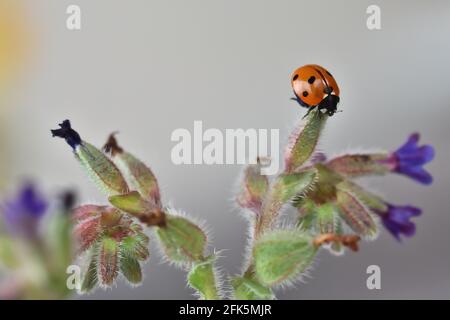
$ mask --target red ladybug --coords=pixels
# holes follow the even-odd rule
[[[296,98],[292,98],[295,100],[301,105],[309,109],[307,115],[314,109],[317,108],[321,111],[331,116],[337,111],[337,105],[340,99],[339,96],[339,88],[333,76],[324,68],[318,65],[310,64],[301,67],[294,71],[291,82]]]

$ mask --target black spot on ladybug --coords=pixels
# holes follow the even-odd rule
[[[293,81],[297,80],[299,76],[297,73],[293,78]]]
[[[309,84],[313,84],[316,79],[314,76],[311,76],[308,80],[308,82]]]
[[[307,97],[308,96],[308,92],[306,91],[305,91],[302,93],[303,97]]]
[[[331,73],[328,71],[325,72],[331,77],[333,77]]]

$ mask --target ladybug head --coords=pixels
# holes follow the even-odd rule
[[[320,103],[317,108],[322,111],[322,110],[330,116],[334,115],[334,114],[337,110],[337,104],[338,104],[340,100],[339,96],[332,94],[328,94]]]

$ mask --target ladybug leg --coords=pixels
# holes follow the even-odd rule
[[[307,108],[309,108],[309,105],[306,104],[300,99],[296,96],[292,98],[291,99],[291,100],[296,101],[298,103],[299,103],[300,106]]]

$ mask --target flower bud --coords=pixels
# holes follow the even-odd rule
[[[340,216],[352,230],[358,234],[367,238],[372,239],[376,237],[377,233],[377,225],[374,220],[370,211],[363,203],[352,194],[348,192],[341,190],[337,190],[336,195],[336,204],[339,209]]]
[[[250,165],[245,168],[244,175],[244,179],[242,183],[241,191],[237,196],[237,202],[241,207],[251,209],[255,214],[260,214],[263,199],[267,191],[268,187],[268,181],[267,176],[260,174],[261,165],[258,158],[258,163],[255,165]]]
[[[326,114],[322,114],[318,109],[310,112],[304,124],[291,134],[288,145],[285,152],[285,162],[286,172],[293,172],[297,170],[308,160],[309,160],[315,149],[319,140],[320,134],[328,117]]]
[[[60,129],[51,130],[53,136],[63,138],[73,149],[76,157],[89,176],[100,189],[108,195],[127,193],[128,189],[127,183],[118,169],[103,153],[92,145],[82,140],[78,133],[71,128],[70,120],[66,120],[59,124]]]
[[[156,206],[161,206],[160,199],[160,194],[157,180],[152,171],[142,162],[131,154],[123,150],[118,144],[113,134],[112,133],[104,147],[105,152],[110,154],[113,160],[125,177],[131,187],[138,191],[144,199],[151,202]]]
[[[124,178],[116,166],[99,150],[92,145],[86,142],[84,142],[75,149],[75,154],[80,163],[94,183],[103,191],[108,195],[122,194],[128,192],[128,187]]]

